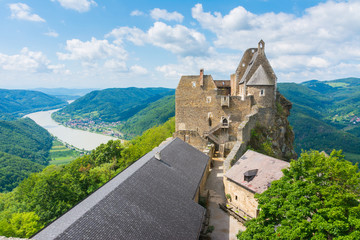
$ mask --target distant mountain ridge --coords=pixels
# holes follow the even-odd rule
[[[100,89],[90,88],[79,89],[65,88],[36,88],[32,90],[43,92],[43,93],[50,95],[51,95],[66,101],[69,100],[75,100],[87,94],[87,93]]]
[[[156,101],[165,96],[174,94],[175,90],[174,89],[160,88],[133,88],[112,88],[90,92],[54,114],[53,118],[58,121],[63,122],[72,119],[79,119],[90,118],[96,120],[101,120],[107,122],[125,121],[146,107],[151,103]]]
[[[293,83],[278,83],[278,90],[288,99],[294,104],[289,119],[295,133],[295,149],[299,154],[302,149],[307,150],[311,149],[322,150],[329,152],[333,149],[343,149],[346,158],[354,162],[360,162],[360,124],[353,124],[349,121],[355,116],[360,116],[360,78],[346,78],[327,81],[310,80],[299,84]]]
[[[57,108],[61,108],[67,104],[64,100],[46,94],[41,92],[29,90],[16,90],[0,89],[0,120],[8,120],[15,119],[29,113],[37,111]]]

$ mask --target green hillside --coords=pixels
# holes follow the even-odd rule
[[[303,150],[314,149],[329,152],[333,149],[343,149],[347,158],[354,162],[360,162],[360,123],[354,124],[349,121],[356,116],[360,116],[360,79],[354,78],[348,78],[346,79],[339,79],[331,81],[320,81],[314,80],[305,82],[300,84],[290,83],[278,83],[278,89],[283,95],[293,103],[293,106],[289,120],[295,132],[295,149],[298,154]]]
[[[53,96],[50,96],[44,93],[36,91],[24,90],[14,90],[0,89],[0,120],[12,120],[22,116],[31,112],[50,109],[59,108],[65,106],[66,102],[60,99]]]
[[[112,88],[109,89],[94,91],[78,99],[53,115],[54,119],[59,122],[65,122],[71,119],[83,119],[90,118],[96,120],[101,120],[107,122],[123,121],[128,119],[133,116],[138,112],[145,108],[151,103],[165,96],[174,94],[174,89],[158,88]]]
[[[145,108],[140,111],[127,120],[124,124],[120,126],[120,130],[124,135],[125,139],[129,139],[142,134],[146,130],[154,126],[162,124],[168,120],[171,117],[175,116],[175,98],[174,94],[169,96],[166,96],[150,104]]]
[[[47,131],[39,126],[29,118],[21,119],[13,121],[0,121],[0,191],[8,191],[13,188],[31,173],[41,170],[43,166],[47,165],[50,159],[49,156],[49,151],[52,145],[52,137]]]
[[[140,136],[124,144],[119,141],[110,141],[106,144],[102,144],[94,150],[90,154],[76,159],[68,164],[59,166],[51,165],[47,167],[40,172],[32,175],[11,192],[7,193],[0,193],[0,236],[29,238],[43,227],[61,215],[104,184],[117,174],[172,135],[175,129],[175,120],[172,118],[162,125],[147,130]]]

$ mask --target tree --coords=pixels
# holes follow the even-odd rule
[[[358,166],[346,161],[339,151],[334,150],[329,157],[316,151],[303,152],[297,161],[293,160],[290,164],[290,168],[283,170],[284,175],[280,180],[272,182],[271,187],[263,193],[254,195],[258,200],[260,212],[258,217],[247,222],[246,225],[247,229],[237,235],[238,239],[357,239],[360,235],[360,175]]]

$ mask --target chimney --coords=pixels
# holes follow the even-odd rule
[[[199,78],[200,84],[199,84],[202,88],[204,84],[203,73],[204,75],[204,69],[200,69],[200,76]]]
[[[160,152],[156,152],[155,154],[155,158],[158,160],[161,160],[161,157]]]

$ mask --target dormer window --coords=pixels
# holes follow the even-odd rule
[[[250,182],[251,181],[254,179],[258,171],[258,169],[251,169],[253,170],[249,170],[244,173],[244,181]]]

